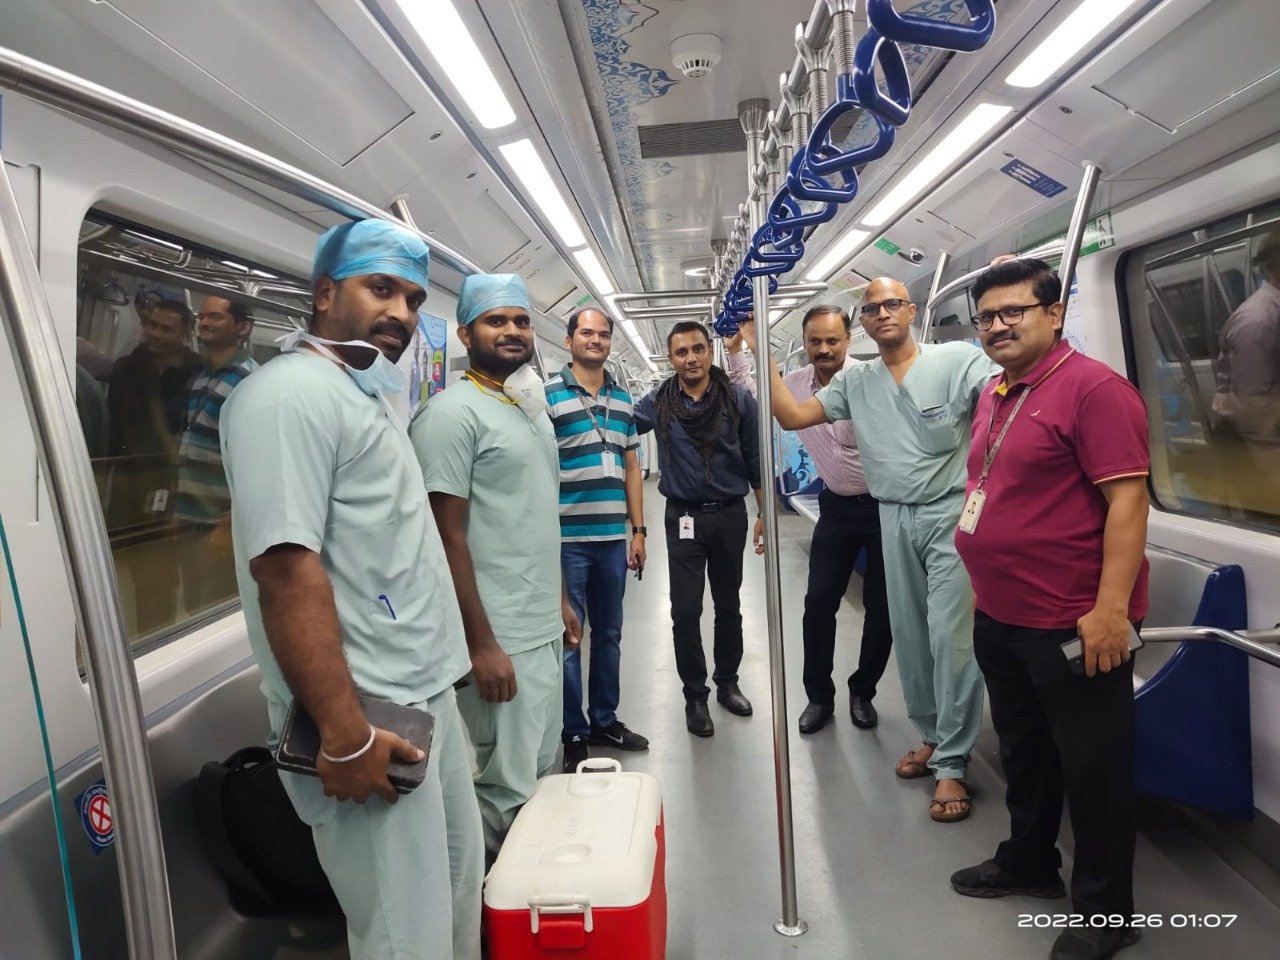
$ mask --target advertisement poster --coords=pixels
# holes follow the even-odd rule
[[[1082,321],[1082,307],[1079,297],[1078,275],[1073,275],[1071,282],[1070,295],[1063,323],[1063,338],[1082,354],[1088,355],[1088,342]]]
[[[414,356],[410,377],[410,409],[415,409],[422,400],[428,399],[445,386],[446,366],[446,348],[449,332],[449,323],[445,319],[423,312],[419,312],[419,333],[414,346]]]

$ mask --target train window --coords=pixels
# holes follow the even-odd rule
[[[1130,315],[1136,379],[1150,411],[1153,492],[1158,505],[1166,510],[1270,530],[1280,530],[1280,330],[1280,204],[1274,204],[1137,250],[1124,261],[1123,282]]]
[[[80,230],[75,383],[77,406],[112,547],[129,636],[135,653],[151,649],[238,603],[230,535],[229,496],[220,456],[218,424],[222,402],[237,384],[278,352],[275,340],[311,314],[309,284],[227,253],[196,245],[159,230],[91,211]]]

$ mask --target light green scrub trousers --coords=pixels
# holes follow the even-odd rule
[[[436,718],[425,782],[392,805],[375,796],[362,804],[325,797],[319,779],[282,772],[281,779],[301,818],[312,826],[319,859],[346,916],[351,960],[478,960],[480,952],[481,886],[484,868],[480,817],[472,785],[468,751],[453,687],[418,705]],[[284,718],[272,716],[275,730]]]
[[[483,822],[484,844],[490,858],[495,858],[515,817],[534,792],[538,780],[554,771],[562,723],[563,700],[562,681],[562,638],[510,656],[516,673],[517,694],[507,703],[489,703],[480,698],[473,682],[458,692],[458,709],[466,724],[476,755],[475,792]]]
[[[938,779],[964,778],[969,756],[979,731],[983,702],[982,678],[973,653],[973,596],[970,580],[953,543],[964,494],[956,493],[923,505],[880,501],[882,544],[894,646],[908,714],[926,743],[936,747],[927,765]]]

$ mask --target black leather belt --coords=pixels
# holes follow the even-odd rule
[[[743,505],[743,498],[737,497],[723,500],[701,501],[688,501],[668,499],[668,503],[681,511],[694,512],[715,512],[736,504]]]

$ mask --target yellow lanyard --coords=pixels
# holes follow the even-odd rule
[[[494,397],[504,403],[511,405],[518,405],[515,401],[505,395],[484,386],[477,377],[480,377],[500,387],[501,385],[490,378],[486,377],[482,374],[478,374],[471,370],[467,370],[462,376],[478,388],[481,392]]]

